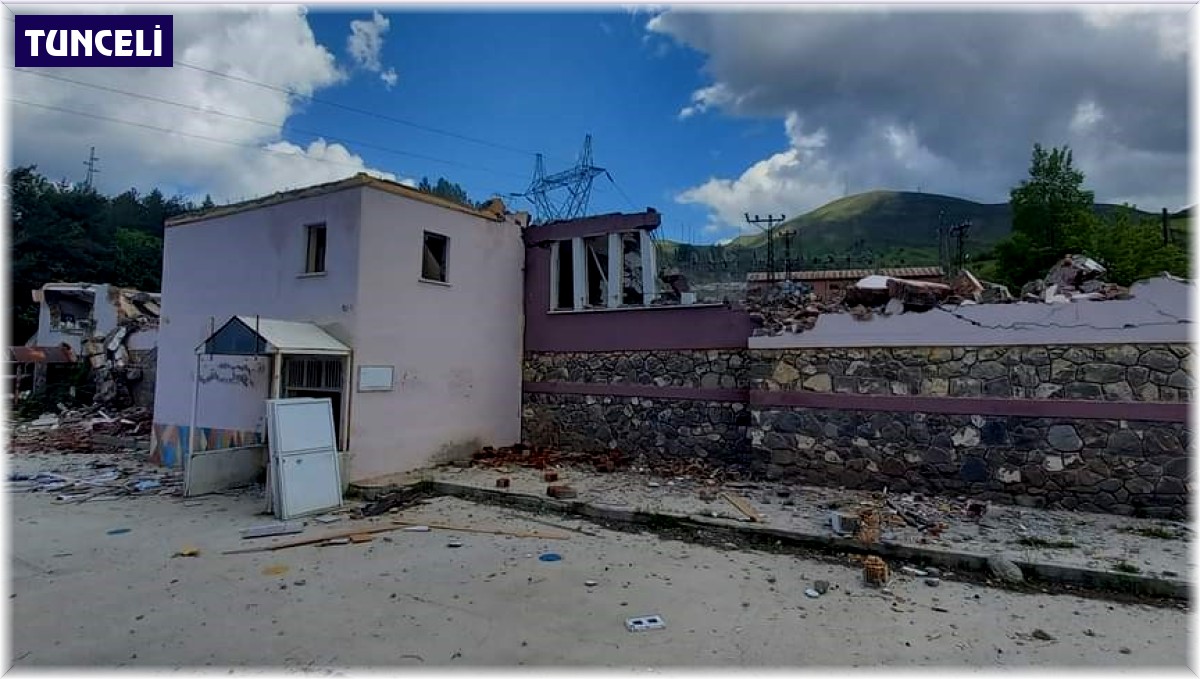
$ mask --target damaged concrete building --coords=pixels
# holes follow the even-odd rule
[[[805,301],[795,312],[810,315],[803,328],[758,336],[762,318],[738,302],[698,303],[684,280],[659,274],[652,234],[661,224],[660,213],[614,214],[529,226],[527,217],[495,208],[475,211],[391,182],[360,176],[181,218],[167,224],[164,261],[164,312],[153,450],[158,461],[175,465],[187,451],[262,447],[266,398],[327,394],[333,401],[345,481],[359,481],[469,457],[480,448],[515,443],[583,452],[621,450],[622,457],[661,468],[701,465],[810,484],[965,494],[1027,505],[1175,516],[1185,511],[1191,478],[1187,458],[1192,372],[1188,334],[1193,283],[1170,278],[1149,280],[1118,296],[1064,296],[1061,303],[982,303],[988,287],[969,279],[972,290],[882,276],[889,309],[876,314],[840,313]]]
[[[96,383],[96,402],[121,407],[131,405],[151,407],[154,399],[157,337],[161,298],[160,294],[102,284],[82,283],[48,283],[33,292],[33,300],[39,303],[38,331],[24,346],[10,348],[10,361],[16,364],[17,376],[16,394],[41,389],[49,382],[50,365],[72,365],[81,360],[88,363]]]
[[[488,442],[519,437],[522,267],[521,215],[507,214],[499,200],[479,211],[388,181],[362,175],[172,219],[165,226],[160,366],[151,456],[165,464],[177,465],[192,443],[199,452],[254,446],[264,441],[266,399],[305,396],[329,397],[333,403],[337,448],[343,452],[342,474],[351,481],[468,455]]]

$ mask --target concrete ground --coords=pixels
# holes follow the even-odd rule
[[[859,568],[752,551],[723,550],[638,534],[610,531],[582,522],[442,498],[373,520],[310,523],[303,537],[343,530],[351,525],[386,526],[392,519],[570,535],[566,541],[447,531],[383,533],[365,544],[302,547],[258,554],[222,555],[220,551],[300,537],[241,540],[239,529],[273,521],[259,514],[263,498],[253,493],[192,499],[160,496],[61,505],[42,493],[9,493],[12,525],[10,655],[17,667],[284,667],[289,668],[515,666],[683,667],[688,666],[973,666],[986,668],[1035,666],[1184,667],[1188,660],[1186,611],[1073,597],[1014,593],[945,579],[935,588],[920,578],[897,575],[887,593],[863,586]],[[626,617],[661,614],[667,628],[633,633],[623,627]],[[803,593],[819,579],[830,583],[829,592],[814,600]],[[201,550],[195,558],[171,556],[187,546]],[[563,559],[546,563],[537,557],[553,550]]]
[[[1184,522],[994,504],[982,520],[969,519],[951,510],[935,514],[949,526],[939,537],[922,535],[915,527],[889,525],[883,537],[890,542],[950,552],[1000,553],[1012,559],[1073,567],[1112,571],[1120,564],[1130,565],[1143,575],[1185,580],[1193,568],[1191,553],[1192,527]],[[560,481],[577,490],[579,501],[678,517],[700,515],[740,519],[737,509],[721,499],[706,501],[698,493],[704,485],[686,478],[669,480],[631,472],[604,474],[574,468],[558,470]],[[829,505],[834,504],[851,511],[872,495],[867,492],[767,482],[760,482],[727,489],[748,501],[775,528],[811,534],[831,534]],[[419,479],[494,490],[496,478],[507,477],[512,481],[508,492],[544,497],[547,485],[537,470],[513,467],[502,473],[493,469],[440,467],[372,481],[381,484]],[[925,508],[945,506],[945,499],[921,502]],[[779,497],[781,489],[789,492],[786,499]]]

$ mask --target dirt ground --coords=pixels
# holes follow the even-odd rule
[[[1002,668],[1039,666],[1182,667],[1189,661],[1186,611],[1065,596],[1019,594],[943,579],[934,587],[918,577],[896,575],[887,593],[862,585],[860,569],[759,552],[726,550],[599,528],[592,524],[443,498],[362,524],[382,527],[394,519],[570,535],[563,541],[446,531],[384,533],[368,543],[321,547],[309,546],[258,554],[221,555],[224,550],[298,537],[241,540],[239,529],[274,521],[260,514],[262,498],[253,494],[184,499],[166,496],[58,505],[49,494],[9,493],[12,543],[10,657],[17,667],[273,667],[321,669],[379,666],[594,666],[598,667],[801,666],[866,667],[880,665]],[[662,615],[666,629],[630,633],[623,623],[629,616]],[[304,537],[346,529],[350,520],[326,525],[310,523]],[[819,579],[831,586],[819,599],[805,596]],[[196,557],[172,557],[186,546],[200,549]],[[547,551],[562,555],[559,561],[541,561]]]

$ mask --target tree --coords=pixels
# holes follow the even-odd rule
[[[1074,228],[1086,225],[1093,212],[1094,194],[1083,188],[1084,174],[1073,166],[1073,155],[1069,147],[1054,148],[1047,152],[1040,144],[1035,144],[1028,178],[1022,181],[1010,194],[1013,218],[1013,232],[1026,234],[1037,245],[1055,252],[1056,256],[1064,253],[1073,243]]]
[[[417,188],[422,192],[437,196],[464,206],[474,208],[482,207],[486,203],[478,204],[471,201],[465,189],[456,183],[451,182],[440,177],[435,185],[430,183],[428,177],[423,177]]]
[[[995,247],[1001,280],[1011,287],[1018,288],[1030,280],[1041,277],[1048,268],[1064,254],[1081,251],[1091,239],[1089,232],[1094,224],[1094,193],[1083,188],[1085,174],[1074,167],[1072,153],[1069,147],[1046,149],[1035,143],[1028,177],[1010,191],[1013,225],[1013,234]]]
[[[1091,241],[1085,248],[1085,252],[1107,268],[1106,279],[1117,284],[1128,286],[1136,281],[1168,272],[1186,278],[1189,273],[1189,260],[1187,252],[1177,245],[1163,243],[1160,224],[1156,219],[1140,217],[1133,209],[1120,209],[1105,218],[1093,217],[1094,224],[1090,231]]]

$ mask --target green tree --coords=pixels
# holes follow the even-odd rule
[[[1079,229],[1088,225],[1093,212],[1094,194],[1083,188],[1085,174],[1073,166],[1073,155],[1069,147],[1046,149],[1035,143],[1028,177],[1010,192],[1010,203],[1012,208],[1014,233],[1024,233],[1038,247],[1054,253],[1053,258],[1066,253],[1072,246],[1079,244]]]
[[[1029,281],[1043,277],[1047,269],[1064,254],[1082,251],[1092,240],[1091,230],[1094,225],[1094,194],[1084,188],[1085,174],[1073,166],[1073,155],[1069,147],[1046,149],[1035,143],[1028,177],[1010,191],[1013,225],[1013,235],[994,246],[1000,281],[1016,290]]]
[[[459,185],[444,178],[439,178],[436,184],[431,184],[427,177],[423,177],[417,187],[419,191],[443,198],[464,206],[474,208],[481,207],[484,203],[476,204],[470,199],[468,193]]]
[[[107,282],[122,287],[131,287],[141,290],[154,291],[159,289],[161,280],[162,256],[162,239],[153,235],[137,229],[121,228],[116,231],[112,278]]]
[[[1090,231],[1090,241],[1083,250],[1107,268],[1106,280],[1127,286],[1138,280],[1156,276],[1164,272],[1184,277],[1189,276],[1189,258],[1186,251],[1174,243],[1164,244],[1160,224],[1156,219],[1139,218],[1133,209],[1114,210],[1107,218],[1093,217],[1094,224]]]

